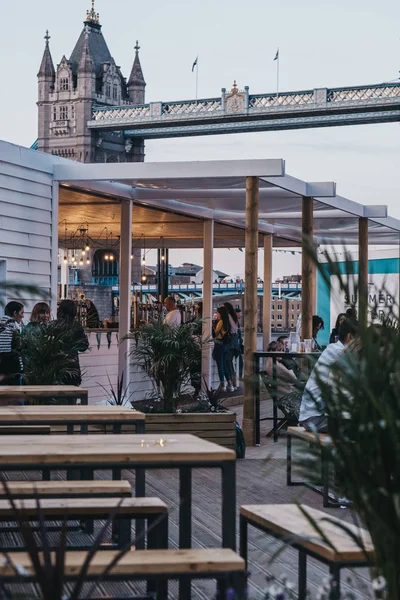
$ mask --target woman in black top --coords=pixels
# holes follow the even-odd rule
[[[78,353],[84,352],[88,349],[89,345],[88,339],[81,325],[76,321],[77,309],[76,304],[71,300],[62,300],[58,308],[56,325],[59,324],[63,326],[68,325],[70,328],[70,334],[72,330],[72,347],[65,348],[65,351],[73,361],[74,366],[65,384],[80,386],[82,380]]]

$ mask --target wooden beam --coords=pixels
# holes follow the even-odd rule
[[[203,264],[203,327],[202,331],[203,339],[202,364],[202,387],[208,386],[211,389],[211,358],[212,350],[211,345],[207,340],[212,340],[212,302],[213,280],[213,254],[214,232],[214,221],[208,220],[204,222]]]
[[[359,220],[359,260],[358,299],[359,321],[362,327],[367,325],[368,297],[368,218],[362,216]]]
[[[132,242],[132,201],[121,201],[121,226],[120,249],[119,292],[120,290],[119,333],[118,366],[118,372],[119,378],[124,377],[124,389],[127,389],[129,385],[129,374],[128,357],[129,343],[123,338],[130,332],[131,318],[131,264]]]
[[[257,283],[258,261],[258,224],[259,202],[259,177],[246,177],[246,218],[245,241],[245,282],[244,305],[244,393],[243,420],[243,431],[247,445],[255,445],[254,407],[253,355],[257,348]]]
[[[303,197],[302,200],[302,335],[303,339],[312,339],[312,320],[314,305],[313,296],[315,296],[315,285],[313,282],[315,275],[315,267],[309,250],[313,239],[313,199],[310,197]]]
[[[264,281],[263,302],[263,350],[266,351],[271,337],[271,307],[272,285],[272,234],[264,235],[264,270],[263,277]]]

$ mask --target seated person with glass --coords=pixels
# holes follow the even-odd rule
[[[339,328],[339,340],[335,343],[329,344],[325,350],[323,351],[308,380],[302,396],[300,409],[299,422],[307,431],[311,431],[323,433],[328,432],[328,424],[327,417],[325,413],[325,407],[319,383],[329,383],[332,373],[332,366],[338,360],[345,350],[356,334],[356,324],[350,319],[346,318],[341,324]]]

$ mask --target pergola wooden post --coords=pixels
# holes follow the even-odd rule
[[[264,282],[263,303],[263,350],[266,351],[271,337],[271,306],[272,284],[272,255],[273,243],[272,234],[264,235],[264,269],[263,278]]]
[[[118,360],[118,374],[119,378],[124,377],[124,390],[129,387],[128,341],[123,339],[130,331],[131,317],[131,263],[132,241],[132,201],[121,200],[121,226],[120,249],[119,288],[120,297],[119,312],[119,337]]]
[[[203,235],[203,319],[202,333],[203,339],[202,364],[202,387],[207,387],[211,388],[211,356],[212,350],[211,346],[212,332],[212,314],[213,266],[214,220],[208,220],[204,222]]]
[[[244,394],[243,417],[243,429],[246,445],[254,445],[255,439],[254,414],[255,410],[254,401],[253,355],[257,348],[257,283],[258,261],[258,226],[259,204],[259,178],[251,176],[246,178],[246,217],[245,240],[245,282],[244,305]]]
[[[315,266],[309,252],[310,246],[313,240],[313,199],[310,197],[303,197],[302,202],[302,335],[303,339],[312,339],[312,321],[315,299]]]
[[[359,266],[358,289],[358,297],[359,319],[361,326],[367,326],[368,296],[368,218],[364,217],[359,217],[359,242],[358,246],[359,254]]]

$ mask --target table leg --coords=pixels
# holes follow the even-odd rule
[[[277,372],[276,357],[273,357],[273,377],[272,388],[273,410],[273,422],[274,442],[278,442],[278,419],[277,396]]]
[[[190,467],[182,467],[179,471],[180,478],[179,485],[180,486],[179,493],[180,500],[179,517],[179,548],[191,548],[191,540],[192,534],[191,530],[192,524],[192,473]]]
[[[332,596],[333,600],[339,600],[340,598],[340,568],[338,565],[332,564],[330,566],[330,570],[332,590]]]
[[[183,467],[179,469],[179,497],[180,501],[179,514],[179,548],[191,548],[192,536],[192,473],[190,467]],[[179,600],[186,600],[191,598],[191,584],[190,579],[182,578],[179,583]]]
[[[240,514],[240,556],[244,559],[246,564],[247,569],[247,564],[248,542],[248,523],[246,517]]]
[[[233,461],[227,461],[222,464],[222,546],[236,551],[236,463]]]
[[[326,455],[322,449],[321,454],[321,475],[322,479],[323,499],[323,507],[329,507],[329,463]]]
[[[255,389],[255,440],[256,446],[260,446],[260,387],[259,360],[258,356],[254,356],[253,361],[253,374],[255,382],[254,381]]]
[[[136,433],[139,434],[145,433],[145,420],[139,420],[141,421],[136,421],[135,425],[136,429]]]
[[[288,434],[287,437],[287,474],[286,472],[287,478],[287,486],[291,486],[292,484],[292,479],[291,475],[292,469],[292,440],[291,435]]]
[[[135,523],[135,547],[138,549],[145,549],[145,522],[141,519],[137,519]],[[145,470],[138,467],[135,471],[135,497],[145,497]]]
[[[298,582],[299,590],[298,600],[306,600],[307,596],[307,555],[303,550],[299,550],[298,578]]]

